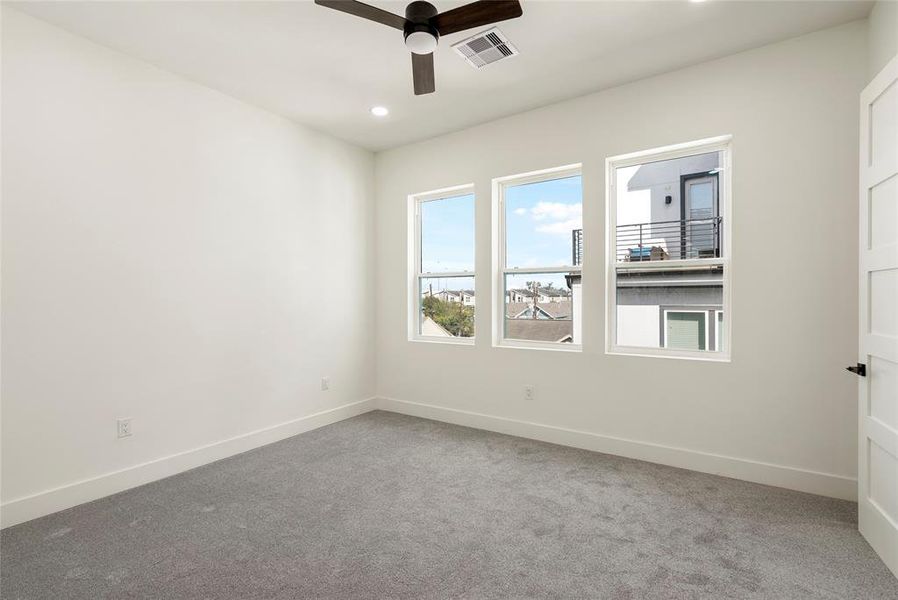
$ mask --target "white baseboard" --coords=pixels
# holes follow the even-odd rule
[[[379,409],[526,438],[620,456],[794,490],[852,501],[857,501],[857,480],[850,477],[733,457],[632,440],[478,413],[388,398],[379,398],[376,405]]]
[[[8,527],[157,480],[361,414],[378,409],[599,452],[610,454],[842,499],[856,501],[856,479],[838,475],[667,446],[431,405],[386,398],[369,398],[211,444],[28,496],[11,500],[0,505],[0,527]]]
[[[11,500],[0,505],[0,527],[8,527],[157,480],[327,425],[376,409],[376,399],[369,398],[247,433],[215,443],[157,459],[123,469],[28,496]]]

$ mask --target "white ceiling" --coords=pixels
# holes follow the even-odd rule
[[[231,95],[375,151],[434,136],[521,111],[867,16],[871,1],[685,1],[576,1],[523,0],[523,17],[499,24],[521,55],[477,70],[464,63],[449,46],[483,28],[446,36],[435,54],[436,94],[413,96],[410,58],[399,31],[303,1],[173,2],[13,2],[17,9]],[[372,4],[402,15],[406,2],[368,0]],[[392,113],[381,120],[368,114],[372,105],[386,105]],[[442,11],[466,3],[454,0],[431,0]]]

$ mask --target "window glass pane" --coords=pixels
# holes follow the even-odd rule
[[[504,187],[505,212],[506,268],[554,267],[579,264],[579,237],[582,231],[582,179],[580,175],[563,178]]]
[[[504,337],[508,339],[547,342],[580,343],[581,279],[579,274],[559,273],[517,274],[505,275],[504,304],[505,310]]]
[[[722,205],[719,201],[721,153],[713,152],[663,161],[647,162],[640,165],[617,168],[615,173],[616,241],[616,261],[623,262],[708,258],[721,257]]]
[[[707,319],[711,311],[722,311],[723,295],[723,266],[656,270],[617,268],[616,344],[620,346],[648,348],[671,348],[710,351],[724,349],[714,338],[717,331],[722,331],[722,327],[715,329]]]
[[[474,271],[474,194],[464,195],[422,202],[420,206],[421,230],[421,265],[423,273],[455,272]]]
[[[429,278],[421,277],[419,290],[420,296],[418,323],[419,335],[431,337],[457,337],[470,338],[474,336],[474,320],[475,308],[474,277]]]

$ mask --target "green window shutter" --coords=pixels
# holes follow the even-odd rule
[[[705,350],[705,313],[681,312],[672,312],[667,312],[666,335],[666,348],[697,350]]]

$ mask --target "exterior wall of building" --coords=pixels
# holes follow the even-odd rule
[[[618,305],[695,306],[722,306],[722,286],[672,286],[656,287],[618,287],[617,298]]]
[[[646,304],[644,305],[619,305],[617,312],[617,327],[618,343],[623,346],[642,347],[659,347],[660,343],[659,325],[660,321],[660,306],[656,304]]]
[[[582,344],[582,312],[583,306],[582,285],[579,278],[572,282],[571,289],[572,315],[573,326],[572,341],[575,344]]]

